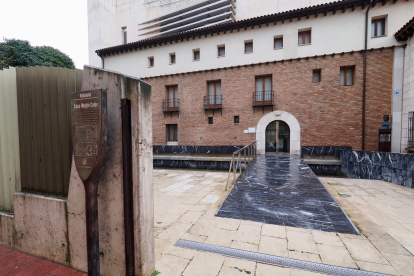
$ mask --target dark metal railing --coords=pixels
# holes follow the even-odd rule
[[[163,112],[171,112],[178,111],[179,109],[179,99],[177,98],[173,98],[175,99],[167,99],[163,100]]]
[[[408,115],[408,148],[414,148],[414,112],[410,112]]]
[[[211,96],[204,96],[204,109],[221,109],[222,107],[222,96],[220,95],[213,95]]]
[[[268,90],[270,91],[257,91],[253,92],[253,106],[273,106],[274,104],[274,91],[272,90]]]
[[[236,177],[236,173],[239,168],[239,170],[240,175],[242,172],[242,165],[243,159],[242,161],[243,156],[241,155],[244,155],[244,171],[256,156],[257,148],[257,141],[256,141],[252,143],[234,152],[233,151],[232,159],[230,165],[228,177],[225,190],[227,191],[229,185],[230,175],[233,170],[233,177],[232,184],[235,184]],[[237,160],[234,160],[236,156]]]

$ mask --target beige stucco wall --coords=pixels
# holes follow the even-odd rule
[[[414,111],[414,36],[413,36],[407,40],[407,46],[405,50],[404,65],[404,75],[403,98],[402,125],[402,133],[401,152],[406,152],[405,148],[407,148],[408,144],[408,113]]]

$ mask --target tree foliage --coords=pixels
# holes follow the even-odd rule
[[[61,67],[65,68],[74,69],[75,68],[73,60],[68,56],[59,50],[52,47],[46,46],[38,46],[34,47],[30,45],[30,42],[24,40],[10,39],[5,39],[6,42],[0,43],[0,69],[2,69],[11,66],[15,67],[22,66],[44,66]]]

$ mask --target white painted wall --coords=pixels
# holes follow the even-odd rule
[[[127,26],[128,36],[128,42],[138,41],[145,38],[145,36],[139,36],[138,24],[151,19],[194,4],[202,0],[182,0],[166,5],[161,5],[161,1],[157,1],[149,3],[145,0],[88,0],[89,57],[90,65],[97,66],[101,66],[101,62],[94,52],[99,49],[122,44],[122,28]],[[330,0],[236,0],[236,20],[239,20],[306,7],[324,3],[332,2]]]
[[[401,152],[405,152],[408,145],[408,113],[414,111],[414,36],[408,40],[407,46],[405,50],[404,67],[404,76],[403,99],[402,126],[402,135]]]
[[[279,22],[275,27],[272,23],[267,27],[258,28],[236,31],[230,33],[198,38],[193,40],[176,43],[105,57],[105,68],[136,77],[145,77],[233,66],[262,62],[326,54],[346,52],[354,50],[358,51],[364,49],[365,11],[358,7],[353,13],[349,8],[345,13],[339,12],[335,15],[331,13],[326,16],[320,15],[317,19],[313,16],[307,20],[304,18],[300,21],[287,22],[283,24]],[[405,44],[396,41],[393,34],[412,18],[412,12],[414,8],[414,1],[406,2],[399,2],[395,4],[388,3],[384,6],[378,5],[370,10],[370,18],[388,14],[386,36],[368,39],[368,48],[378,48]],[[298,46],[298,29],[312,28],[312,45]],[[284,43],[284,49],[273,50],[273,36],[283,35]],[[244,54],[244,41],[253,39],[254,51],[250,54]],[[217,45],[226,44],[226,57],[217,57]],[[200,48],[200,61],[192,61],[192,49]],[[169,53],[176,53],[176,64],[169,65]],[[148,68],[148,60],[150,56],[154,56],[154,67]],[[368,32],[370,35],[370,23]]]

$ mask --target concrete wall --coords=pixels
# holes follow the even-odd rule
[[[69,239],[66,200],[57,198],[41,196],[33,194],[19,193],[14,193],[14,215],[6,215],[0,214],[0,244],[26,253],[69,266],[71,266],[71,260]]]
[[[414,111],[414,35],[408,39],[407,46],[405,50],[404,65],[404,80],[403,95],[402,122],[402,133],[401,152],[407,152],[405,150],[408,146],[408,113]]]
[[[364,38],[365,10],[358,8],[353,12],[349,8],[345,13],[339,12],[334,15],[330,13],[326,16],[320,16],[316,19],[313,15],[307,21],[304,17],[300,22],[296,19],[291,22],[279,23],[275,26],[273,25],[244,29],[230,33],[198,38],[176,43],[144,49],[126,53],[113,55],[105,57],[105,68],[118,71],[133,76],[147,77],[217,68],[286,59],[352,51],[358,51],[364,48]],[[396,41],[392,35],[412,17],[411,11],[414,10],[414,1],[393,4],[390,2],[384,6],[378,5],[370,10],[370,18],[387,14],[387,31],[385,36],[368,39],[368,48],[378,48],[404,44]],[[298,30],[311,28],[312,34],[311,45],[298,46]],[[273,49],[274,36],[283,35],[284,42],[283,49]],[[244,54],[244,44],[245,40],[253,40],[253,54]],[[217,57],[217,46],[225,44],[226,50],[226,57]],[[192,61],[193,49],[200,49],[200,61]],[[169,53],[176,53],[176,64],[169,65]],[[154,67],[148,67],[148,57],[154,57]],[[368,33],[371,34],[370,23]]]

